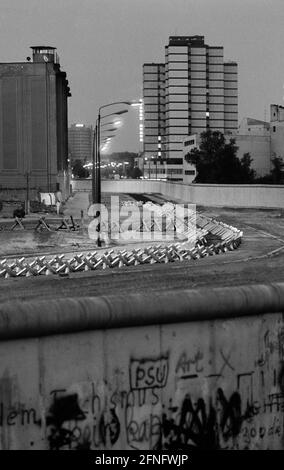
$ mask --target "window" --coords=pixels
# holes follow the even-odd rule
[[[168,158],[167,160],[167,164],[178,165],[182,165],[183,163],[183,159],[181,158]]]
[[[195,140],[193,138],[192,140],[186,141],[184,144],[185,147],[190,145],[194,145],[195,144]]]
[[[276,132],[276,126],[273,126],[273,132]]]
[[[185,170],[185,175],[195,175],[195,170]]]
[[[167,173],[170,174],[182,174],[183,170],[181,169],[168,169]]]

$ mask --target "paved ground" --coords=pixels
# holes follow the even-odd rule
[[[164,265],[149,265],[108,269],[100,271],[72,274],[68,277],[46,276],[41,276],[33,278],[1,279],[0,286],[0,301],[16,298],[26,300],[32,298],[57,298],[67,296],[75,297],[105,295],[120,293],[139,292],[160,291],[172,289],[176,290],[187,288],[238,285],[243,284],[275,282],[284,282],[284,212],[277,210],[255,210],[243,209],[233,210],[218,208],[200,208],[204,213],[242,229],[244,233],[243,243],[239,249],[232,252],[195,261],[188,261],[171,263]],[[80,201],[76,200],[77,209],[80,210]]]

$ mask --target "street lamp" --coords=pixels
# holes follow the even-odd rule
[[[114,113],[111,113],[104,116],[101,118],[104,118],[117,115],[121,115],[128,112],[127,108],[126,110],[121,110]],[[103,125],[102,123],[101,126]]]
[[[121,123],[122,122],[118,120],[116,121],[110,121],[106,123],[102,124],[101,123],[101,127],[103,127],[109,125],[119,126]]]
[[[100,159],[99,148],[100,144],[98,138],[98,120],[96,123],[93,134],[92,157],[92,164],[93,168],[92,175],[92,202],[93,204],[97,203],[101,203],[100,186]],[[124,114],[128,110],[122,110],[115,113],[108,114],[108,116]],[[117,130],[117,127],[113,127],[109,129],[105,129],[101,132],[111,132]],[[105,125],[112,124],[114,123],[106,123],[101,125],[102,128]]]
[[[25,174],[27,183],[26,186],[27,190],[26,191],[26,196],[25,211],[28,216],[30,212],[30,198],[29,194],[30,180],[31,172],[29,171],[28,170]]]
[[[106,123],[98,125],[98,120],[97,118],[93,138],[93,167],[92,190],[92,202],[93,204],[97,203],[101,203],[101,199],[100,168],[100,128],[104,126],[109,124],[113,125],[115,123]],[[124,110],[120,110],[113,113],[110,113],[102,117],[104,119],[111,116],[119,116],[129,111],[125,108]],[[106,131],[110,132],[110,129],[106,129]],[[116,128],[112,130],[116,130]]]
[[[101,112],[102,110],[111,106],[118,105],[122,105],[124,104],[128,106],[136,106],[141,105],[141,101],[137,102],[138,101],[120,101],[114,102],[104,105],[102,105],[99,109],[97,121],[97,154],[98,168],[97,183],[98,189],[97,194],[97,198],[96,202],[100,204],[101,202],[101,189],[100,166],[100,135],[101,123],[101,119],[104,118],[114,115],[120,115],[125,113],[128,112],[128,109],[124,109],[119,111],[102,116],[101,117]]]
[[[111,127],[113,128],[106,129],[101,132],[112,132],[117,130],[119,128],[115,127]]]
[[[136,106],[141,104],[141,102],[138,103],[134,101],[120,101],[114,102],[99,107],[98,117],[97,117],[95,129],[93,137],[93,161],[92,184],[92,200],[93,204],[101,204],[101,177],[100,166],[101,162],[100,155],[100,148],[101,142],[100,138],[101,130],[101,120],[111,116],[120,115],[128,112],[128,109],[124,109],[119,111],[101,116],[101,111],[106,108],[111,106],[124,104],[128,106]],[[100,221],[98,227],[98,238],[97,242],[98,246],[101,246],[100,233]],[[116,128],[105,130],[109,132],[118,129]]]
[[[93,134],[92,154],[92,202],[95,203],[96,201],[96,194],[97,186],[96,182],[97,168],[97,122],[96,122]]]

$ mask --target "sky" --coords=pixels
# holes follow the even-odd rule
[[[33,45],[48,45],[56,47],[60,58],[61,69],[67,72],[72,95],[68,103],[69,124],[76,122],[91,124],[95,122],[99,106],[116,101],[142,98],[142,65],[146,62],[164,62],[164,48],[170,35],[204,35],[207,45],[224,46],[224,59],[239,62],[239,121],[244,117],[269,120],[269,107],[271,103],[284,104],[284,0],[0,0],[0,62],[24,61],[31,53],[29,47]],[[137,152],[142,150],[138,135],[138,108],[131,108],[128,113],[123,115],[123,125],[118,131],[110,147],[110,152],[129,151]],[[114,112],[120,108],[112,107],[107,112]]]

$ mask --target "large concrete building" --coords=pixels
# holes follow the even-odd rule
[[[13,188],[22,189],[27,187],[45,192],[51,192],[61,189],[64,193],[68,188],[68,170],[67,99],[70,94],[66,73],[60,70],[59,60],[54,47],[36,46],[32,48],[32,60],[29,56],[26,62],[0,63],[0,183],[2,188]]]
[[[144,128],[144,157],[153,160],[153,175],[156,171],[155,162],[158,158],[158,168],[164,168],[167,179],[177,181],[183,181],[183,141],[187,136],[200,133],[208,129],[224,132],[237,130],[238,124],[238,75],[236,62],[224,62],[224,52],[223,47],[206,45],[203,36],[174,36],[169,38],[169,43],[165,49],[165,64],[144,63],[143,72]]]
[[[69,153],[71,157],[72,163],[76,160],[80,160],[83,162],[88,162],[92,161],[92,150],[93,130],[91,126],[87,126],[81,123],[77,123],[71,125],[68,130],[68,141]]]

